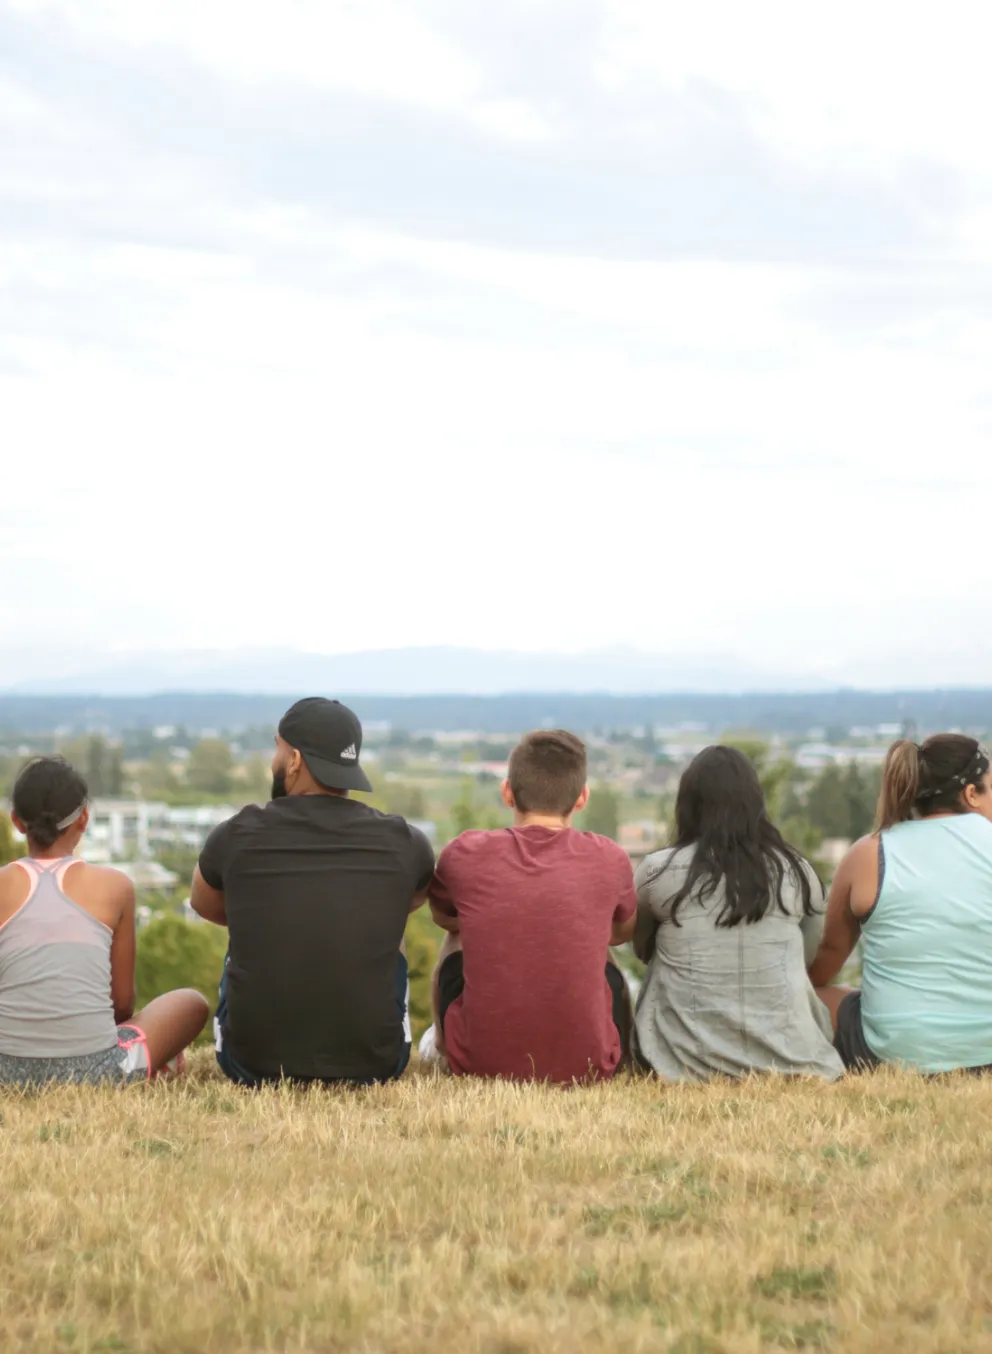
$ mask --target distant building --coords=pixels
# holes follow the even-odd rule
[[[863,766],[880,766],[885,759],[887,748],[875,746],[852,746],[821,743],[804,743],[796,750],[795,761],[798,766],[808,770],[820,771],[829,766],[846,766],[853,763]]]
[[[237,812],[237,807],[228,805],[171,806],[156,802],[96,798],[90,805],[90,825],[81,845],[81,856],[94,862],[150,861],[161,848],[178,848],[199,851],[213,828]]]
[[[664,843],[665,834],[663,826],[653,821],[643,820],[620,824],[617,836],[618,843],[632,859],[637,860],[660,848]]]
[[[116,862],[115,867],[130,878],[138,893],[150,890],[166,892],[177,884],[179,877],[176,873],[167,869],[157,862],[152,860]]]
[[[850,840],[841,838],[826,838],[820,844],[815,854],[835,871],[852,844]]]

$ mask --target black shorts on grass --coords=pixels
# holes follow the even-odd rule
[[[620,969],[611,960],[605,964],[605,976],[611,992],[613,1021],[620,1035],[622,1049],[625,1055],[629,1047],[632,1022],[626,981]],[[438,973],[439,1016],[442,1032],[448,1007],[464,992],[463,951],[456,951],[445,959]]]
[[[869,1070],[880,1065],[880,1061],[868,1046],[864,1036],[861,1012],[861,991],[857,990],[848,994],[840,1003],[837,1013],[837,1026],[833,1045],[841,1058],[848,1071],[860,1071]]]
[[[834,1045],[848,1071],[855,1072],[870,1070],[882,1065],[882,1060],[875,1055],[866,1042],[863,1029],[861,1006],[862,992],[857,990],[847,995],[841,1002],[837,1012],[837,1026]],[[979,1075],[992,1071],[992,1063],[960,1069],[972,1074]],[[923,1076],[930,1078],[946,1074],[938,1072],[922,1072]]]

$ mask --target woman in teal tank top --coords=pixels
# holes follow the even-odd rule
[[[894,743],[886,758],[875,833],[856,843],[843,859],[831,888],[823,937],[809,974],[834,1021],[836,1048],[848,1068],[864,1068],[891,1061],[929,1073],[992,1067],[992,790],[989,755],[975,739],[957,734],[937,734],[919,746],[905,739]],[[861,991],[831,985],[861,937],[863,944]]]

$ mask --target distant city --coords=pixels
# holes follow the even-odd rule
[[[588,744],[592,798],[578,826],[614,837],[635,859],[660,846],[670,837],[674,798],[682,768],[704,745],[732,740],[751,754],[766,785],[771,811],[828,876],[848,843],[871,826],[881,764],[893,739],[957,727],[985,738],[992,727],[992,690],[991,691],[608,695],[525,693],[501,696],[344,696],[364,721],[363,757],[374,786],[373,805],[416,821],[438,847],[467,827],[499,827],[510,820],[497,795],[514,738],[529,727],[564,726],[582,734]],[[129,873],[150,907],[183,907],[194,862],[210,830],[247,802],[264,802],[270,791],[269,765],[275,724],[293,697],[177,693],[136,697],[0,696],[0,799],[8,793],[17,769],[29,755],[58,751],[80,766],[94,797],[84,851],[91,860],[117,864]]]

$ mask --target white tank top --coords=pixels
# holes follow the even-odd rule
[[[80,1056],[110,1050],[118,1043],[110,986],[110,954],[113,932],[65,894],[62,885],[66,871],[78,861],[71,857],[55,861],[17,860],[32,881],[27,900],[0,929],[0,1055],[29,1058],[56,1058]]]

